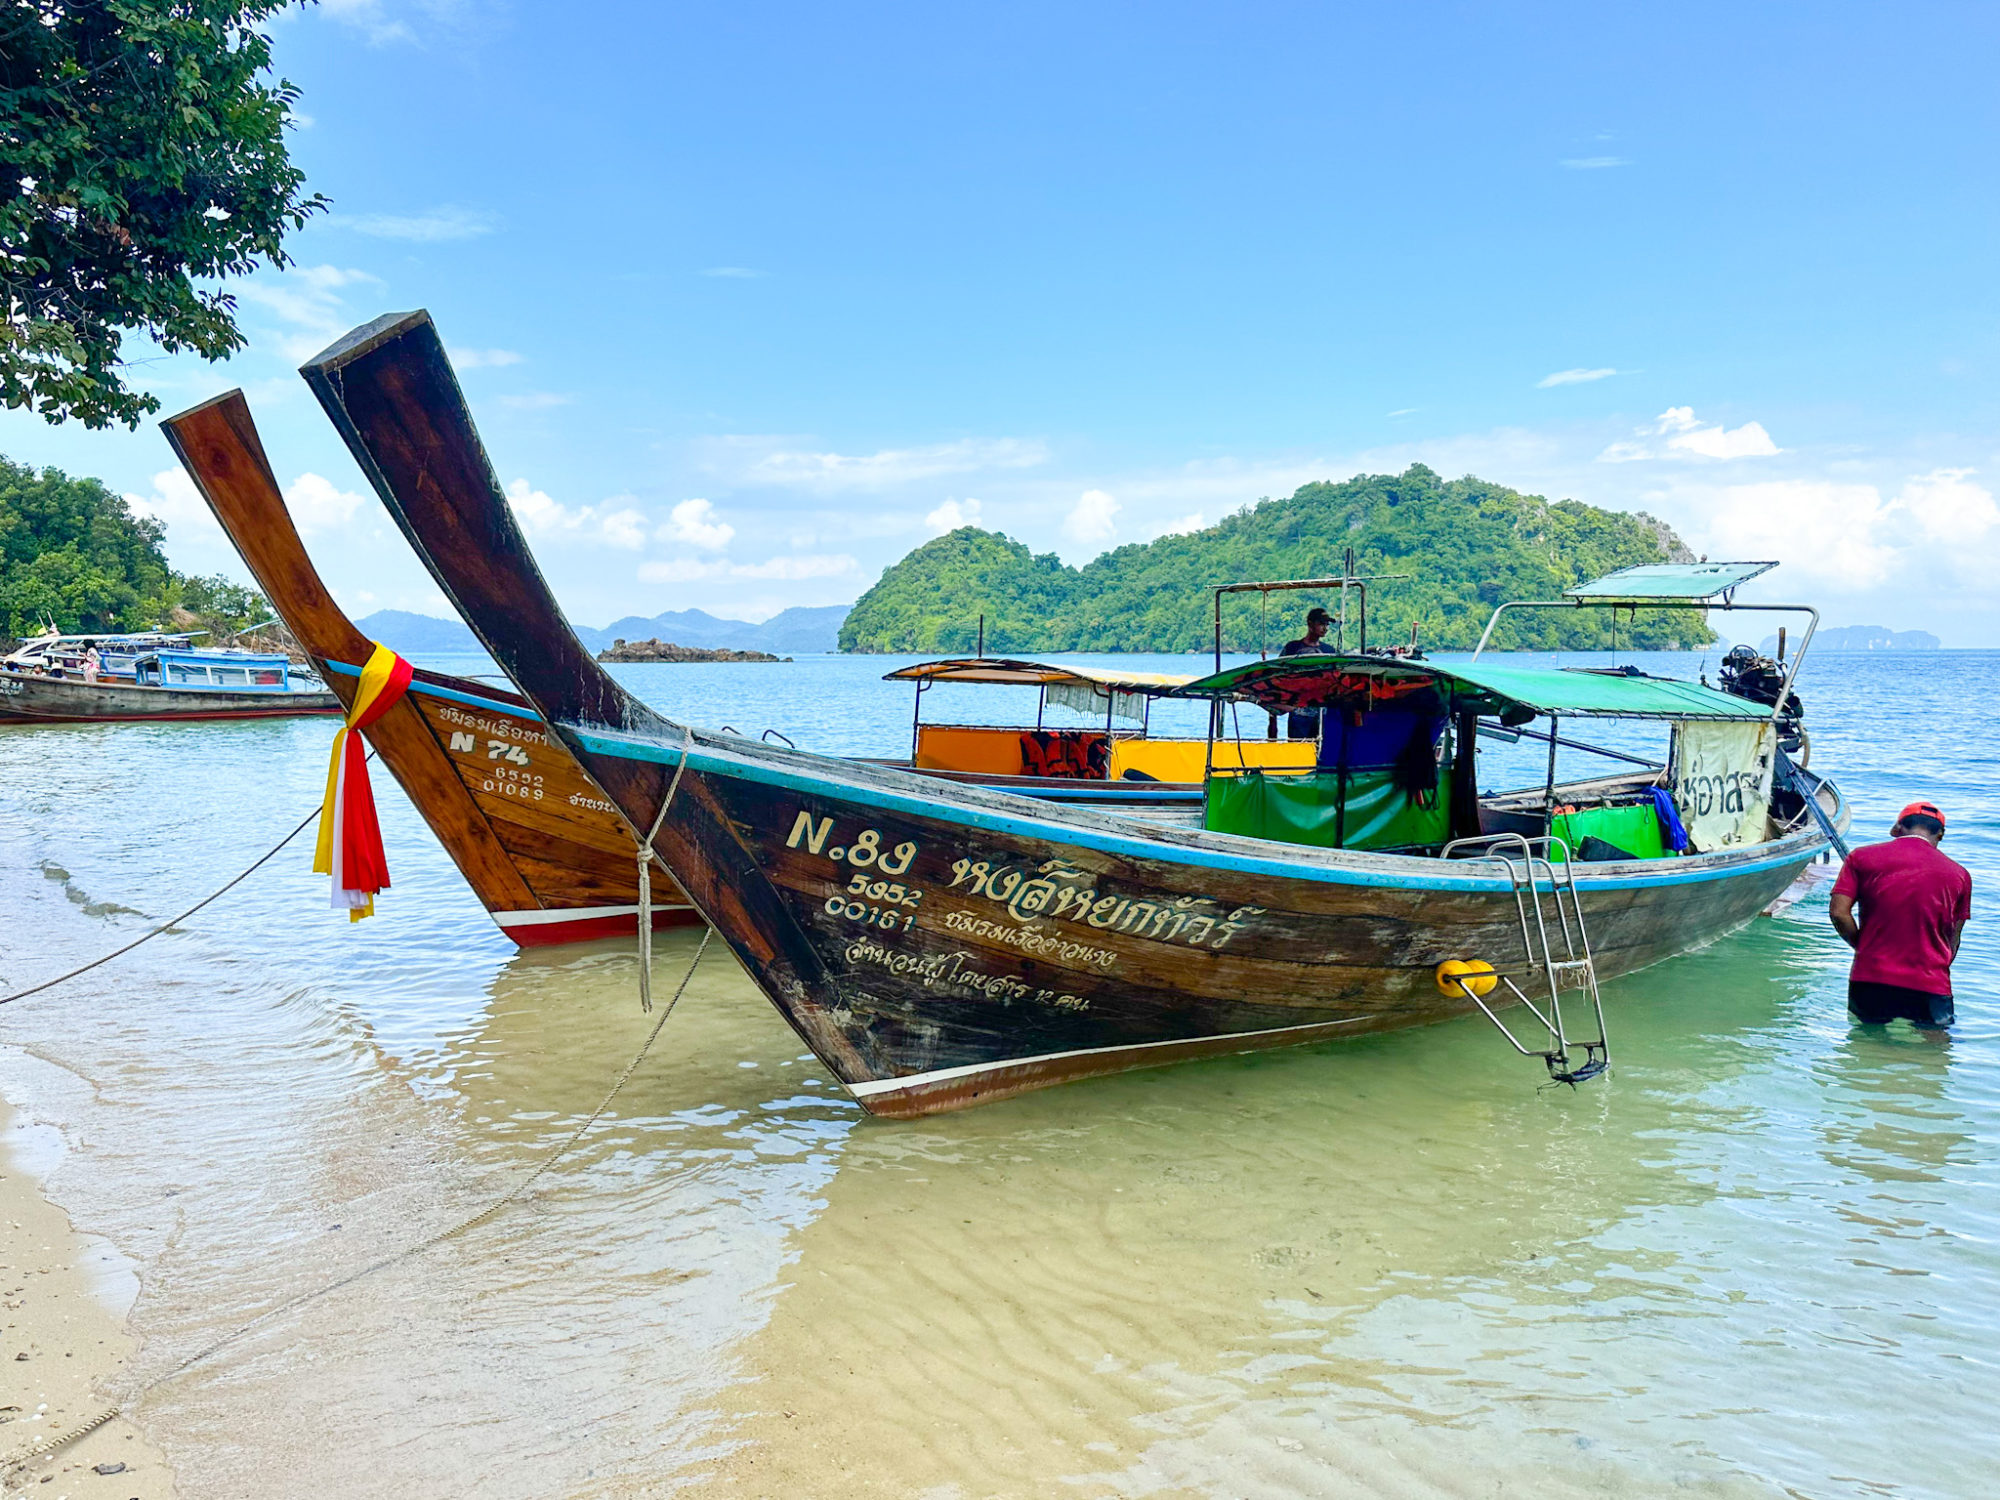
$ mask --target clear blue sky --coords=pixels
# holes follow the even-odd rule
[[[277,27],[279,67],[305,91],[294,153],[336,209],[294,242],[300,267],[239,289],[251,350],[223,367],[176,359],[144,367],[169,411],[242,384],[334,586],[356,613],[387,604],[443,612],[292,369],[345,328],[385,310],[428,306],[455,349],[480,423],[569,610],[585,623],[695,604],[729,616],[852,599],[922,538],[970,517],[1075,561],[1318,479],[1425,463],[1555,496],[1656,512],[1707,554],[1783,558],[1769,593],[1817,598],[1834,621],[1935,629],[1951,645],[2000,645],[2000,455],[1996,9],[1981,4],[1680,6],[528,5],[331,0]],[[5,415],[0,452],[100,476],[167,517],[177,566],[241,570],[179,484],[157,429],[103,436]]]

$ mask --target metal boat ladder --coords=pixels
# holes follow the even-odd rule
[[[1497,973],[1497,982],[1543,1026],[1548,1045],[1539,1048],[1526,1045],[1472,986],[1481,975],[1458,974],[1453,980],[1521,1055],[1542,1058],[1552,1080],[1573,1085],[1598,1076],[1609,1066],[1608,1045],[1602,1002],[1575,877],[1573,856],[1565,840],[1552,836],[1530,838],[1515,832],[1455,840],[1442,851],[1447,860],[1457,850],[1478,851],[1465,856],[1497,862],[1505,868],[1516,903],[1524,964],[1519,974]],[[1584,994],[1595,1016],[1595,1040],[1571,1037],[1564,1024],[1561,996],[1578,992]],[[1543,992],[1541,1006],[1516,981],[1517,977]]]

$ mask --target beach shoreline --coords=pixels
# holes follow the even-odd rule
[[[95,1290],[85,1259],[93,1248],[26,1166],[16,1136],[28,1123],[10,1103],[0,1099],[0,1465],[11,1464],[19,1452],[90,1417],[110,1403],[119,1376],[129,1367],[139,1348],[124,1321]],[[0,1470],[0,1494],[58,1500],[65,1496],[102,1497],[106,1500],[172,1500],[176,1493],[172,1471],[163,1454],[130,1418],[118,1417],[72,1444]],[[107,1476],[98,1469],[123,1464]]]

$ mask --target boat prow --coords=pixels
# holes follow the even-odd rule
[[[363,732],[503,932],[522,947],[631,935],[637,927],[638,895],[634,842],[616,813],[527,701],[511,689],[418,668],[405,698]],[[340,608],[318,575],[295,528],[241,392],[231,391],[162,423],[175,451],[265,594],[339,698],[328,709],[351,705],[373,645]],[[699,919],[679,892],[665,885],[653,912],[655,926],[693,923]]]

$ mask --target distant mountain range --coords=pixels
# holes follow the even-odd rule
[[[652,618],[625,617],[604,628],[576,627],[576,634],[593,653],[609,647],[617,640],[639,641],[656,639],[682,646],[764,651],[776,654],[833,652],[838,649],[838,633],[851,605],[789,608],[761,623],[719,618],[698,609],[667,612]],[[404,611],[382,609],[356,622],[364,634],[402,653],[443,653],[480,651],[479,643],[462,621],[441,619]]]
[[[1942,648],[1938,636],[1922,630],[1892,631],[1883,626],[1857,625],[1844,627],[1821,627],[1813,636],[1812,649],[1816,651],[1903,650],[1935,650]],[[1761,643],[1760,650],[1768,656],[1775,651],[1777,639],[1774,633]],[[1795,632],[1790,638],[1795,645],[1799,637]]]

